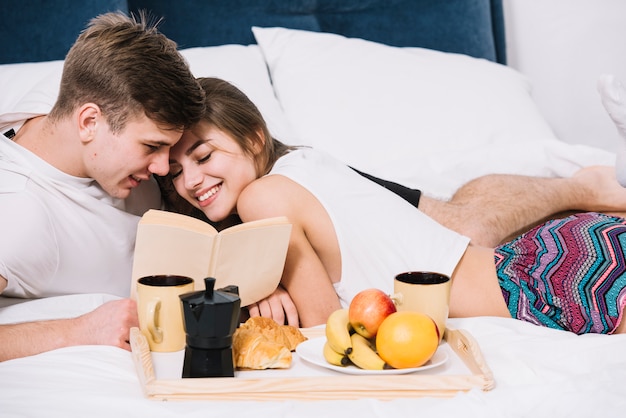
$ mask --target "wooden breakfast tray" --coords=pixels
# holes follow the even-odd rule
[[[394,375],[340,375],[329,370],[328,375],[312,376],[241,378],[237,377],[156,379],[152,361],[152,357],[146,338],[137,328],[132,328],[130,338],[133,357],[143,391],[148,398],[163,400],[286,400],[290,399],[311,400],[330,400],[368,398],[385,399],[406,398],[427,396],[432,397],[450,397],[461,391],[466,391],[477,388],[487,391],[495,386],[493,375],[484,359],[476,341],[467,331],[451,329],[447,329],[444,336],[453,353],[459,357],[470,372],[466,374],[454,375],[437,375],[436,369],[417,373]],[[324,328],[302,329],[303,334],[309,338],[324,337]]]

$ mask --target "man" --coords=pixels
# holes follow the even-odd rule
[[[174,43],[158,32],[155,25],[146,22],[146,16],[131,18],[119,13],[110,13],[95,18],[78,38],[66,57],[58,100],[48,115],[32,118],[17,129],[9,130],[8,137],[0,138],[0,228],[3,232],[0,242],[0,291],[3,296],[29,298],[75,293],[104,293],[122,296],[128,295],[133,250],[138,216],[150,207],[157,207],[160,201],[157,189],[151,179],[152,174],[167,174],[169,148],[179,140],[183,130],[197,121],[203,108],[202,91]],[[94,311],[75,319],[8,325],[0,327],[0,360],[24,356],[68,345],[87,344],[108,344],[128,349],[129,328],[138,325],[134,301],[124,299],[106,303]]]

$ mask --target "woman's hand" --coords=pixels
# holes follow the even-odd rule
[[[270,296],[256,303],[247,306],[250,317],[262,316],[263,317],[270,317],[280,324],[286,324],[299,327],[299,319],[296,307],[288,293],[283,287],[279,286]]]

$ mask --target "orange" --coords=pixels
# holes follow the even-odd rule
[[[389,365],[395,368],[406,368],[419,367],[428,361],[436,351],[439,344],[438,330],[434,321],[426,314],[410,311],[401,311],[389,315],[380,325],[376,338],[376,348],[380,357]]]

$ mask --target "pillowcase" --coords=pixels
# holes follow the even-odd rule
[[[482,59],[420,48],[400,48],[334,34],[279,28],[254,28],[253,32],[266,60],[276,95],[300,143],[326,150],[346,163],[372,174],[443,196],[448,195],[469,179],[488,172],[503,171],[545,175],[548,163],[553,164],[555,158],[541,154],[547,149],[562,149],[547,144],[557,140],[530,96],[530,86],[527,79],[511,68]],[[568,151],[561,174],[570,174],[580,162]],[[517,157],[522,149],[534,162],[528,165]]]
[[[63,64],[62,60],[42,62],[11,64],[0,65],[0,90],[2,94],[0,98],[0,115],[11,113],[47,113],[55,102],[58,92]]]
[[[273,135],[283,138],[292,138],[293,134],[274,94],[265,62],[258,46],[225,45],[216,47],[200,47],[181,50],[181,54],[185,57],[194,75],[198,77],[212,76],[222,78],[236,85],[250,97],[264,116]],[[0,90],[3,94],[0,98],[0,120],[17,120],[11,116],[18,116],[22,114],[45,114],[49,112],[57,98],[63,65],[63,61],[50,61],[46,62],[11,64],[0,65]]]

